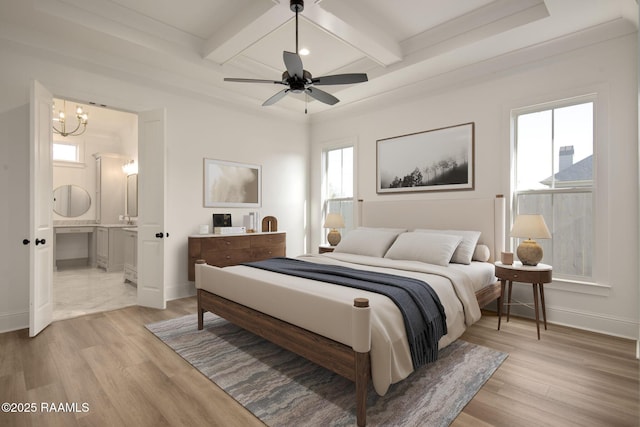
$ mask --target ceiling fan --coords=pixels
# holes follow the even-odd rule
[[[296,26],[296,53],[285,51],[283,53],[283,59],[286,69],[282,75],[282,80],[246,79],[248,78],[224,78],[224,81],[250,83],[261,83],[280,84],[288,87],[275,94],[264,102],[261,106],[267,106],[272,105],[281,99],[288,93],[304,93],[319,101],[331,105],[335,105],[340,100],[332,95],[315,87],[317,85],[335,85],[359,83],[368,81],[367,73],[359,73],[339,74],[313,78],[311,73],[304,69],[302,61],[298,53],[298,13],[304,10],[304,0],[290,0],[290,9],[295,12]]]

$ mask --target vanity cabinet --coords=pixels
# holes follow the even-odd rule
[[[124,251],[123,249],[124,261],[124,281],[137,284],[137,229],[123,229]]]
[[[97,234],[96,238],[97,242],[96,247],[96,257],[97,267],[104,268],[107,272],[118,271],[124,270],[124,256],[123,251],[124,237],[124,232],[121,227],[104,227],[98,226],[96,229]]]
[[[98,223],[105,224],[117,224],[120,220],[120,216],[125,214],[125,200],[126,176],[122,168],[127,159],[120,155],[107,153],[98,153],[94,155],[96,159],[96,219]]]

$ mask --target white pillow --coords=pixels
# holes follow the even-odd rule
[[[455,230],[446,230],[424,229],[416,229],[415,232],[457,235],[462,237],[462,241],[455,251],[452,258],[451,262],[462,264],[470,264],[478,241],[481,234],[479,231]]]
[[[490,259],[490,250],[488,246],[483,244],[478,244],[475,249],[472,259],[473,261],[477,261],[486,262]]]
[[[346,234],[335,248],[333,252],[337,252],[378,257],[383,257],[400,232],[365,228],[361,229],[359,228],[351,231]]]
[[[410,260],[417,261],[444,266],[448,265],[455,250],[462,240],[461,236],[447,234],[425,233],[404,233],[399,235],[393,244],[385,254],[385,258],[400,260]]]

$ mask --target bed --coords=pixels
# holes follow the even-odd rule
[[[366,425],[366,394],[370,381],[378,394],[384,394],[390,385],[409,377],[414,368],[402,316],[396,305],[386,296],[373,292],[345,287],[243,265],[220,268],[198,261],[196,268],[196,285],[198,297],[198,328],[203,329],[203,312],[210,311],[356,383],[356,413],[358,425]],[[480,308],[497,299],[500,310],[501,288],[493,273],[493,258],[501,252],[504,239],[504,198],[491,199],[464,199],[429,201],[380,202],[360,203],[358,207],[358,220],[362,226],[346,235],[333,253],[300,256],[295,259],[321,265],[406,276],[425,281],[435,290],[446,313],[447,332],[438,342],[441,349],[459,337],[465,329],[480,318]]]

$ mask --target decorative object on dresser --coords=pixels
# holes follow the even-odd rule
[[[227,213],[228,214],[215,214],[215,212],[212,216],[213,227],[230,227],[232,224],[232,218],[231,214]]]
[[[516,252],[519,259],[524,265],[535,266],[543,259],[543,249],[533,238],[551,239],[551,235],[542,215],[517,215],[510,233],[511,237],[526,238],[519,245]]]
[[[340,242],[341,238],[338,228],[344,228],[345,226],[344,220],[341,214],[335,213],[329,213],[325,219],[324,228],[329,228],[330,230],[327,236],[327,240],[331,246],[336,246]]]
[[[267,216],[263,218],[261,226],[262,226],[262,231],[265,232],[273,232],[277,231],[278,227],[278,222],[276,217],[272,216]]]
[[[432,191],[474,190],[474,130],[475,124],[473,122],[400,136],[377,140],[377,193],[385,194],[390,193]]]
[[[203,200],[204,207],[260,207],[261,203],[261,165],[256,165],[209,159],[204,158],[204,167]]]
[[[205,260],[207,264],[222,267],[262,260],[273,257],[286,256],[286,232],[267,232],[236,235],[194,235],[188,237],[188,280],[195,281],[195,262],[199,259]]]
[[[233,227],[229,226],[227,227],[214,227],[214,234],[230,235],[233,234],[245,234],[246,232],[246,227]]]
[[[523,305],[534,309],[535,313],[536,324],[538,340],[540,339],[539,316],[539,309],[538,298],[539,298],[543,316],[545,331],[547,328],[545,303],[544,294],[544,283],[552,283],[552,266],[540,263],[535,266],[529,266],[518,263],[511,265],[507,265],[501,262],[495,262],[495,275],[500,279],[503,296],[505,293],[505,286],[508,282],[508,294],[506,303],[507,307],[507,322],[509,322],[511,305]],[[532,308],[529,304],[519,302],[513,303],[511,298],[513,281],[527,283],[531,283],[533,287],[534,306]],[[500,329],[501,319],[501,311],[499,308],[498,313],[499,318],[498,323],[498,330]]]

